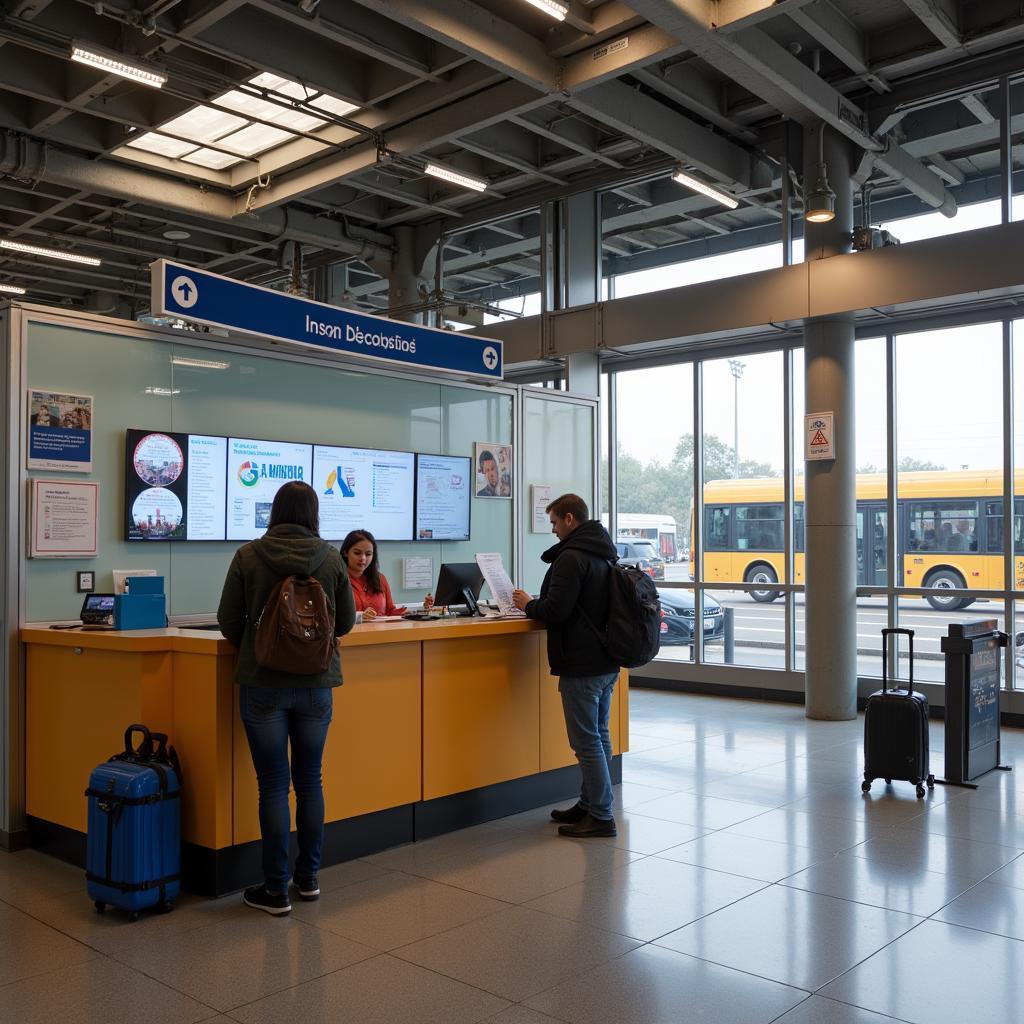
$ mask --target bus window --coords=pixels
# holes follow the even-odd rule
[[[986,551],[995,555],[1003,552],[1003,501],[986,502]],[[1024,554],[1024,501],[1017,499],[1015,503],[1014,528],[1014,550],[1016,554]]]
[[[730,549],[729,536],[729,525],[732,508],[716,506],[705,508],[705,550],[716,551],[724,551]]]
[[[912,550],[944,552],[966,552],[978,550],[977,535],[978,503],[961,501],[914,501],[907,504],[908,524]]]
[[[804,507],[803,503],[794,503],[794,510],[793,537],[794,550],[800,552],[804,551],[805,522],[804,515]]]
[[[783,546],[783,506],[779,504],[763,505],[737,506],[737,548],[755,551],[781,551]]]

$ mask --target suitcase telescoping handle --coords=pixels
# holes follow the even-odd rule
[[[882,628],[882,640],[883,669],[882,684],[882,691],[886,693],[888,680],[888,636],[894,634],[907,635],[909,654],[908,685],[908,695],[913,694],[913,646],[914,630],[906,628]]]

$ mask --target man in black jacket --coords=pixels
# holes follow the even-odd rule
[[[547,651],[552,674],[557,675],[569,741],[582,769],[582,785],[579,801],[571,808],[551,811],[561,835],[581,838],[616,836],[616,826],[612,811],[610,710],[618,669],[605,650],[600,638],[608,617],[611,564],[618,555],[609,535],[601,523],[590,519],[586,502],[576,494],[564,494],[545,509],[559,543],[543,553],[542,560],[550,564],[537,599],[518,589],[513,594],[514,603],[530,617],[547,625]]]

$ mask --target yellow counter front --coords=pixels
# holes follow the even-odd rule
[[[567,743],[556,681],[547,670],[543,626],[524,620],[454,619],[359,625],[341,641],[344,685],[335,691],[334,716],[323,761],[326,816],[325,863],[332,863],[574,795],[580,777]],[[77,861],[84,850],[87,805],[83,794],[91,769],[122,747],[124,728],[135,721],[167,734],[180,755],[183,775],[182,831],[191,886],[207,893],[230,892],[259,877],[257,784],[238,710],[238,690],[233,681],[234,648],[216,632],[172,628],[118,633],[27,627],[21,630],[26,652],[26,808],[33,842]],[[612,711],[612,737],[616,756],[628,748],[628,682],[623,671]]]

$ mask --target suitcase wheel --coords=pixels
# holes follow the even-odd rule
[[[164,914],[169,913],[173,910],[175,904],[171,901],[165,901],[159,905],[157,909],[159,912]]]
[[[891,777],[886,777],[884,781],[885,781],[886,785],[891,785],[892,781]]]
[[[134,911],[128,914],[128,919],[129,923],[133,923],[137,921],[139,917],[139,913]]]
[[[935,780],[933,775],[929,775],[927,779],[927,785],[929,789],[934,789],[935,785]]]
[[[861,783],[861,788],[862,792],[866,793],[870,791],[871,787],[871,782],[866,780]]]
[[[105,902],[97,900],[98,901],[94,901],[94,906],[97,913],[101,914],[105,913],[106,906]]]
[[[916,794],[918,798],[922,798],[926,795],[926,790],[924,784],[918,783],[916,787]]]

